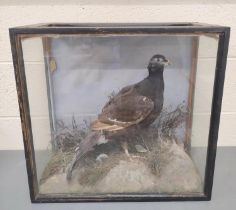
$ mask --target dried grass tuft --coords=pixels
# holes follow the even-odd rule
[[[57,153],[58,150],[61,150],[63,152],[74,151],[75,149],[82,140],[83,139],[87,136],[90,131],[89,126],[89,122],[86,120],[84,120],[82,125],[78,125],[76,121],[74,116],[72,116],[71,126],[66,126],[65,123],[61,120],[59,120],[56,122],[57,130],[53,135],[53,140],[52,144],[54,145],[54,149]]]

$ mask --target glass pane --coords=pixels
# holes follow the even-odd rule
[[[192,158],[197,166],[198,170],[201,175],[203,183],[204,181],[206,161],[207,152],[208,138],[209,131],[211,110],[213,91],[215,71],[217,50],[218,46],[218,36],[200,36],[199,38],[198,55],[197,66],[194,97],[192,129],[191,138],[191,154]]]
[[[218,35],[184,35],[180,34],[172,35],[121,35],[112,34],[108,35],[48,35],[24,38],[22,44],[29,101],[39,189],[41,194],[56,194],[74,193],[81,195],[107,193],[141,193],[174,194],[179,195],[203,192],[210,117],[218,40]]]

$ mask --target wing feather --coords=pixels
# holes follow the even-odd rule
[[[110,100],[104,107],[101,114],[98,115],[98,120],[91,123],[92,130],[97,130],[114,131],[123,129],[132,125],[138,124],[142,121],[151,113],[154,108],[154,102],[149,98],[145,96],[139,95],[134,91],[133,91],[132,87],[127,87],[129,88],[124,89]]]

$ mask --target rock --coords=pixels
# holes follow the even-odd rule
[[[169,153],[170,155],[167,161],[166,165],[161,172],[161,177],[160,175],[158,187],[161,192],[171,193],[196,192],[202,192],[203,188],[203,186],[200,175],[197,170],[192,160],[182,147],[177,145],[176,143],[173,143],[170,148]]]
[[[150,172],[145,165],[145,163],[139,160],[134,160],[132,161],[120,161],[119,165],[112,169],[103,180],[101,180],[100,184],[99,182],[96,188],[102,193],[111,192],[125,193],[126,192],[144,192],[149,190],[152,189],[155,184],[156,180],[156,178],[154,175],[150,174]]]
[[[117,192],[121,193],[130,192],[147,192],[170,193],[178,193],[197,192],[201,192],[202,188],[202,184],[201,179],[190,157],[186,154],[184,150],[175,143],[173,143],[170,147],[166,154],[163,154],[165,159],[166,164],[163,166],[159,176],[157,176],[151,172],[150,168],[142,161],[138,159],[131,161],[120,161],[119,165],[112,169],[102,181],[98,184],[97,188],[102,192]]]
[[[101,162],[109,157],[108,156],[108,155],[104,153],[103,153],[99,155],[98,155],[96,159],[97,162]]]
[[[73,179],[68,184],[65,174],[57,174],[51,177],[40,186],[40,193],[174,193],[178,194],[185,193],[193,193],[202,192],[203,186],[201,178],[193,162],[187,153],[179,146],[175,143],[168,144],[163,146],[167,148],[163,154],[161,153],[158,161],[163,161],[156,164],[161,164],[161,170],[158,175],[154,174],[144,159],[138,158],[119,160],[117,165],[114,166],[102,179],[97,181],[94,185],[86,186],[79,185],[78,179],[84,168],[75,170]],[[101,154],[97,157],[98,161],[106,158],[107,154]],[[109,161],[112,159],[109,156]]]
[[[147,152],[147,148],[146,150],[142,145],[135,145],[135,147],[137,151],[138,152],[143,153]]]

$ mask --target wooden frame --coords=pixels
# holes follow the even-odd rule
[[[192,53],[191,57],[192,57],[191,63],[191,67],[189,83],[188,102],[188,110],[192,110],[193,108],[193,101],[195,86],[196,75],[197,67],[197,60],[196,60],[198,53],[199,42],[199,38],[198,37],[194,37],[192,41]],[[184,146],[186,152],[190,153],[191,143],[191,133],[192,127],[193,113],[191,112],[187,115],[186,124],[186,132]]]
[[[230,32],[230,28],[220,26],[196,23],[160,23],[158,24],[41,24],[23,27],[18,27],[9,29],[15,73],[16,83],[19,103],[26,160],[31,201],[36,203],[47,202],[67,202],[122,201],[191,201],[210,200],[212,190],[217,141],[219,124],[225,72],[229,39]],[[200,194],[185,194],[179,195],[161,194],[118,194],[90,195],[60,194],[46,195],[39,194],[36,170],[34,149],[29,106],[24,64],[21,42],[21,38],[39,35],[72,34],[109,34],[111,33],[122,34],[126,33],[133,34],[197,34],[206,34],[213,33],[219,35],[218,49],[217,56],[212,104],[210,124],[207,153],[207,157],[205,173],[204,193]],[[192,78],[194,79],[194,74]]]

